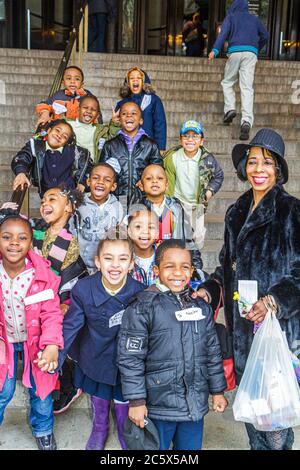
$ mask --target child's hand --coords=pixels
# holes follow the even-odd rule
[[[205,289],[203,288],[201,288],[195,292],[192,293],[192,298],[196,299],[198,297],[203,299],[206,303],[210,303],[208,295]]]
[[[228,402],[224,395],[220,394],[221,395],[216,395],[212,396],[212,401],[213,411],[217,412],[218,413],[223,413],[228,405]]]
[[[13,182],[13,190],[16,190],[20,185],[22,190],[23,190],[25,184],[26,185],[27,183],[28,187],[29,187],[31,183],[30,182],[25,173],[19,173],[15,178]]]
[[[166,151],[164,150],[160,150],[160,154],[162,158],[164,158]]]
[[[18,204],[13,202],[8,202],[4,203],[1,207],[0,210],[3,209],[8,209],[17,210],[18,208]]]
[[[145,424],[144,423],[144,417],[148,415],[148,411],[146,406],[144,405],[140,405],[142,406],[133,407],[129,407],[128,417],[133,423],[141,428],[144,428]]]
[[[40,113],[38,118],[37,125],[38,127],[41,124],[45,124],[51,120],[51,118],[49,110],[45,110]]]
[[[69,309],[69,305],[65,304],[60,304],[60,308],[63,315],[65,316]]]
[[[210,61],[215,58],[215,54],[214,51],[211,51],[208,56],[208,60]]]
[[[210,200],[213,195],[213,193],[209,190],[208,190],[205,195],[205,198],[207,202]]]
[[[79,183],[77,185],[77,190],[78,190],[83,193],[85,192],[85,186]]]
[[[136,187],[142,191],[143,191],[143,188],[141,180],[140,180],[136,183]]]
[[[39,351],[38,356],[37,354],[38,359],[34,360],[34,364],[35,362],[39,368],[44,372],[50,372],[55,370],[58,366],[58,346],[54,345],[47,345],[44,350],[45,351]]]
[[[119,115],[120,117],[120,109],[117,111],[114,110],[114,107],[112,107],[112,122],[116,123],[114,124],[119,124],[120,122]]]

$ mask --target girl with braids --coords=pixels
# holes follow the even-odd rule
[[[32,249],[32,229],[29,221],[10,209],[2,209],[0,217],[0,394],[0,425],[2,424],[6,407],[13,397],[15,391],[17,376],[18,360],[21,356],[24,364],[22,382],[27,389],[30,397],[30,424],[40,450],[56,450],[56,444],[53,432],[53,405],[51,393],[55,386],[58,374],[53,372],[57,368],[58,350],[63,347],[62,327],[63,317],[60,307],[58,292],[60,279],[51,270],[48,262],[38,255]]]
[[[76,218],[77,210],[83,201],[83,196],[81,192],[77,190],[70,190],[63,186],[46,190],[41,203],[40,212],[43,220],[32,220],[34,228],[33,235],[33,242],[34,250],[46,259],[51,262],[51,269],[62,278],[59,287],[60,307],[63,314],[65,316],[69,308],[70,298],[70,291],[77,281],[88,274],[84,263],[80,256],[79,246],[77,237],[72,234],[69,229],[69,220],[72,215]],[[66,410],[74,400],[80,396],[82,390],[76,390],[73,385],[73,363],[69,360],[66,361],[60,381],[60,389],[54,392],[54,414],[60,413]]]

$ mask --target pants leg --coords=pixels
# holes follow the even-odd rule
[[[175,436],[177,423],[175,422],[171,422],[159,420],[152,419],[153,422],[157,429],[159,435],[160,445],[160,450],[169,450],[174,437]]]
[[[32,387],[28,389],[30,398],[30,415],[29,419],[33,434],[36,437],[42,437],[47,435],[52,434],[54,425],[53,408],[52,394],[51,393],[42,401],[36,394],[36,388],[32,374],[30,376]]]
[[[205,239],[206,229],[204,225],[204,219],[205,209],[203,204],[199,204],[195,205],[186,203],[182,203],[184,210],[186,221],[189,225],[191,229],[186,232],[186,235],[191,232],[191,237],[194,241],[198,249],[201,250],[203,247]]]
[[[239,82],[241,94],[241,123],[245,122],[245,121],[249,122],[252,127],[254,118],[253,112],[254,92],[253,85],[256,65],[257,61],[257,55],[251,52],[243,52],[240,64],[239,75]]]
[[[204,422],[203,418],[201,421],[193,422],[192,421],[188,422],[183,422],[177,423],[176,432],[173,441],[173,450],[202,450],[203,430]]]
[[[106,38],[107,20],[107,15],[104,13],[96,13],[89,16],[89,33],[88,48],[90,52],[106,52],[106,47],[105,42]]]
[[[229,55],[225,67],[224,78],[221,83],[223,89],[224,99],[224,114],[231,110],[236,110],[236,100],[234,88],[235,83],[238,81],[239,73],[240,62],[242,53],[237,52]]]
[[[251,450],[291,450],[294,442],[294,433],[292,428],[284,429],[286,430],[267,432],[259,431],[254,428],[254,426],[248,423],[245,423],[246,430],[249,438],[249,442]]]
[[[12,399],[15,391],[16,385],[17,376],[18,356],[19,351],[18,346],[14,346],[14,373],[12,378],[8,378],[8,374],[7,376],[4,383],[2,390],[0,393],[0,425],[2,425],[4,417],[4,413],[7,406]]]

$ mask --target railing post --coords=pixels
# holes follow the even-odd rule
[[[31,15],[30,9],[27,9],[27,49],[30,50],[31,48]]]
[[[83,63],[82,54],[83,50],[84,34],[84,23],[83,18],[82,18],[79,25],[79,31],[78,44],[79,62],[79,67],[82,68],[82,61]],[[81,11],[83,12],[83,10],[81,7]]]
[[[88,4],[87,4],[84,11],[84,51],[85,53],[88,52],[88,24],[89,20],[88,13]]]
[[[30,211],[29,202],[29,188],[28,188],[25,195],[21,209],[20,213],[27,215],[28,219],[30,215],[29,213]]]

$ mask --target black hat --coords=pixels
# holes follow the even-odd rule
[[[129,450],[159,450],[160,444],[158,432],[155,426],[151,420],[147,417],[145,417],[145,427],[141,428],[137,426],[128,418],[125,422],[123,432],[123,436],[128,449]]]
[[[276,132],[272,129],[268,128],[264,128],[259,130],[249,144],[239,144],[235,145],[232,151],[232,158],[234,166],[237,169],[239,163],[244,157],[247,151],[252,147],[259,147],[264,148],[274,153],[281,168],[283,179],[282,183],[286,183],[288,179],[288,166],[284,158],[285,150],[285,145],[281,135]]]

